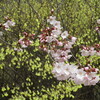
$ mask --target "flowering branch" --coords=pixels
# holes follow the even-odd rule
[[[86,66],[82,66],[79,61],[76,58],[71,51],[71,49],[77,38],[72,36],[66,31],[62,32],[62,28],[63,29],[60,24],[60,21],[57,21],[55,16],[51,15],[47,20],[47,21],[50,25],[50,27],[45,28],[47,29],[42,30],[42,34],[39,35],[40,45],[40,47],[39,48],[46,52],[52,57],[54,62],[53,64],[54,68],[53,68],[52,72],[57,79],[58,80],[65,80],[69,79],[73,81],[77,84],[84,84],[85,86],[90,85],[96,85],[100,79],[98,75],[97,74],[99,70],[100,69],[94,68],[92,68],[89,64]],[[98,55],[100,55],[100,51],[98,51],[99,45],[95,45],[95,49],[94,47],[83,47],[83,50],[81,50],[81,55],[84,56],[91,56],[95,54]],[[68,58],[69,60],[72,56],[78,61],[79,65],[80,66],[67,63],[66,65],[66,60],[68,63]],[[80,67],[81,65],[81,68],[78,67]]]

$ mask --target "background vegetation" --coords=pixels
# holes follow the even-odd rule
[[[47,24],[46,20],[50,14],[51,9],[54,9],[54,14],[61,23],[64,30],[68,30],[70,34],[78,38],[77,41],[76,45],[72,48],[73,53],[82,64],[85,65],[87,61],[84,57],[81,57],[79,53],[80,47],[82,45],[86,45],[91,46],[96,43],[100,44],[100,34],[95,31],[95,27],[97,26],[96,20],[100,18],[100,0],[0,0],[0,23],[4,23],[4,16],[9,16],[16,24],[17,25],[8,31],[5,31],[0,28],[0,31],[3,31],[3,35],[0,39],[0,94],[0,100],[100,100],[100,83],[99,83],[95,86],[90,86],[85,87],[81,85],[77,85],[72,82],[67,81],[69,80],[63,81],[59,81],[54,78],[51,72],[52,68],[51,62],[52,62],[49,57],[46,53],[38,49],[39,43],[37,36],[41,34],[41,30],[45,28]],[[17,46],[15,45],[22,36],[22,32],[27,32],[36,34],[36,37],[33,44],[27,48],[20,52],[15,51],[14,48]],[[91,65],[100,69],[100,57],[93,56],[93,57],[88,60],[91,60]],[[76,60],[73,58],[69,61],[71,61],[76,64],[77,64]]]

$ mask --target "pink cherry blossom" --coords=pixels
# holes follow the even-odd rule
[[[3,24],[5,26],[5,30],[8,30],[11,26],[15,26],[15,22],[14,22],[10,20],[7,21],[7,22]]]
[[[68,35],[68,31],[64,31],[61,35],[61,36],[63,39],[67,38],[69,34]]]

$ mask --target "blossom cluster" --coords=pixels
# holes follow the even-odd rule
[[[47,23],[48,21],[51,25],[51,27],[47,27],[47,28],[43,30],[41,35],[39,35],[40,41],[40,48],[45,51],[49,53],[55,61],[59,62],[63,62],[66,61],[72,57],[71,52],[70,54],[71,50],[69,49],[71,49],[73,44],[75,43],[76,39],[76,37],[70,36],[68,32],[68,31],[61,32],[63,31],[61,30],[62,28],[60,24],[60,21],[56,21],[56,17],[54,16],[50,16],[48,20],[47,18]]]
[[[70,64],[72,65],[68,64],[67,64],[63,62],[57,62],[53,64],[54,66],[53,71],[52,69],[52,73],[55,75],[53,76],[57,78],[57,80],[66,80],[74,76],[75,75],[76,75],[78,68],[79,67],[74,65]]]
[[[96,85],[96,84],[99,80],[100,79],[98,75],[97,77],[97,72],[100,71],[96,68],[91,68],[93,67],[89,66],[82,68],[79,69],[78,66],[72,64],[70,65],[71,64],[66,64],[63,62],[58,62],[54,63],[54,70],[53,68],[52,72],[57,79],[58,80],[67,80],[68,79],[73,81],[77,84],[84,84],[84,86],[91,85]]]
[[[89,47],[83,46],[81,51],[81,55],[84,56],[91,56],[95,55],[100,56],[100,44],[97,44],[93,47]]]
[[[15,26],[15,22],[13,22],[10,18],[6,17],[5,18],[5,23],[1,24],[0,22],[0,26],[1,30],[2,30],[2,29],[7,31],[8,30],[13,26]],[[4,31],[0,31],[0,36],[3,36],[3,32]]]
[[[97,68],[93,68],[90,66],[88,66],[77,70],[77,72],[75,76],[74,76],[72,80],[77,84],[84,84],[84,86],[91,85],[96,85],[96,83],[98,83],[100,79],[99,75],[97,75],[97,74],[99,70]]]
[[[30,38],[33,39],[34,39],[34,34],[30,34],[26,32],[23,32],[24,37],[18,40],[18,45],[19,43],[22,48],[27,48],[31,43],[32,45],[32,40],[31,42]]]
[[[41,35],[39,35],[40,43],[40,49],[44,50],[45,51],[52,57],[54,61],[53,65],[54,67],[52,71],[52,74],[53,72],[55,78],[57,78],[57,80],[66,80],[68,79],[73,81],[77,84],[84,84],[85,86],[90,85],[95,85],[100,79],[98,75],[97,74],[98,70],[97,68],[93,68],[90,66],[88,66],[80,68],[76,65],[70,64],[66,64],[66,61],[72,57],[71,53],[71,49],[77,38],[72,36],[67,32],[69,31],[66,31],[62,32],[63,27],[62,29],[60,22],[61,21],[57,21],[55,16],[50,16],[47,20],[47,22],[49,22],[51,26],[46,28],[46,29],[43,30]],[[83,47],[83,50],[81,50],[82,56],[86,56],[93,55],[95,54],[100,55],[100,51],[97,50],[97,48],[99,48],[99,47],[98,43],[95,47],[97,47],[96,50],[94,47],[87,47]]]
[[[7,30],[12,26],[15,26],[15,22],[11,21],[13,20],[8,20],[7,22],[3,24],[6,31]]]
[[[34,39],[35,34],[30,34],[26,32],[23,32],[23,36],[24,35],[21,39],[19,39],[17,44],[17,48],[14,48],[15,51],[22,51],[22,48],[26,48],[33,43],[31,40],[32,39]]]
[[[10,18],[6,17],[5,16],[5,21],[7,21],[3,24],[0,24],[0,25],[4,30],[8,30],[13,26],[15,26],[15,22],[13,22]]]

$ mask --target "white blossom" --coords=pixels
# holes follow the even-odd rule
[[[64,31],[61,35],[61,36],[63,39],[67,38],[69,34],[68,35],[68,31]]]
[[[97,23],[100,24],[100,19],[99,20],[98,18]]]
[[[82,51],[81,49],[81,55],[84,56],[89,56],[90,55],[89,51],[83,49]]]
[[[92,56],[96,54],[96,50],[94,50],[94,47],[91,47],[89,51],[89,54]]]
[[[84,56],[91,56],[95,55],[97,51],[93,49],[95,48],[91,47],[90,50],[84,50],[86,49],[81,50],[81,55]]]
[[[52,31],[52,35],[57,38],[61,33],[61,30],[55,30],[57,29],[53,30]]]
[[[60,21],[55,21],[55,23],[53,23],[53,25],[56,29],[57,27],[57,30],[63,29],[62,28],[60,24]]]
[[[72,37],[71,39],[73,44],[74,44],[77,38],[76,37]]]
[[[51,43],[51,42],[56,40],[57,39],[52,36],[47,36],[46,38],[46,42]]]
[[[96,85],[96,83],[100,80],[99,76],[97,76],[95,72],[91,72],[91,73],[85,75],[84,78],[83,82],[84,86],[91,85]]]
[[[65,48],[69,49],[72,48],[73,43],[68,41],[64,46],[64,48]]]
[[[84,71],[84,69],[82,68],[77,70],[76,75],[73,76],[72,79],[75,82],[75,84],[84,84],[84,86],[88,86],[88,85],[96,85],[96,83],[98,83],[98,82],[100,79],[99,76],[97,75],[97,71],[96,70],[98,70],[98,69],[95,69],[95,72],[89,72],[87,70],[89,70],[89,67],[85,67],[85,69],[86,71]],[[87,72],[86,72],[87,71]]]
[[[54,25],[56,23],[56,19],[55,21],[56,17],[54,16],[50,16],[48,20],[47,18],[47,22],[48,22],[52,25]]]
[[[55,75],[53,76],[57,78],[57,80],[64,80],[68,79],[73,75],[76,73],[77,73],[77,69],[78,67],[74,65],[66,64],[63,62],[59,62],[61,63],[55,63],[54,66],[54,70],[53,68],[52,73]]]
[[[73,80],[75,83],[76,84],[82,84],[84,79],[84,75],[86,74],[85,70],[84,72],[83,69],[78,69],[76,74],[73,78]]]
[[[6,30],[8,30],[11,26],[15,26],[15,22],[14,22],[10,20],[7,21],[7,22],[2,25],[4,25]]]

